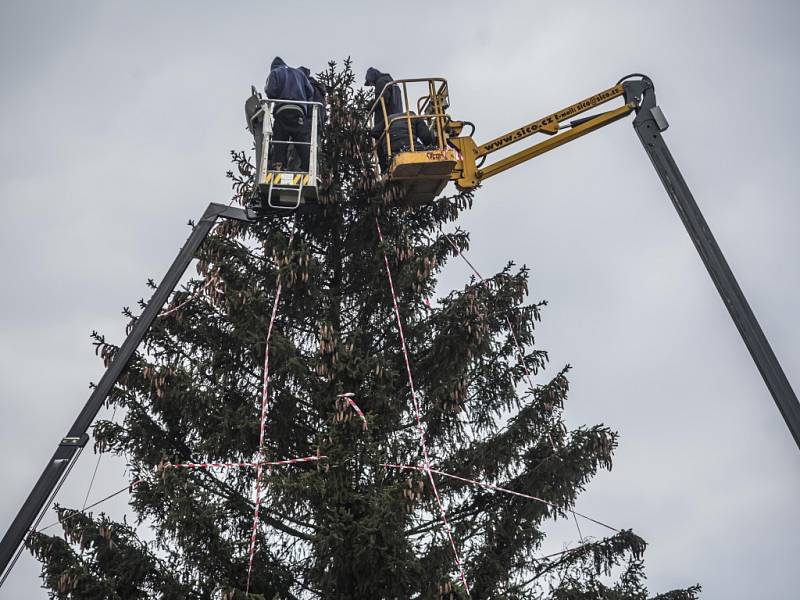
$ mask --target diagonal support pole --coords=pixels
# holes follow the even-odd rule
[[[703,262],[727,309],[798,447],[800,449],[800,403],[749,304],[669,150],[661,134],[669,125],[657,104],[651,81],[633,82],[642,85],[643,99],[632,124]]]
[[[0,586],[5,581],[21,548],[27,534],[47,508],[69,470],[89,438],[87,432],[103,404],[174,289],[180,280],[194,256],[219,218],[248,222],[253,220],[245,209],[210,203],[159,285],[130,333],[121,346],[65,437],[61,440],[31,492],[0,542]]]

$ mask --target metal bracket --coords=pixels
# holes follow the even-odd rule
[[[71,446],[84,447],[88,443],[89,439],[89,435],[85,433],[78,437],[63,437],[59,445],[60,446]]]
[[[655,106],[650,109],[650,112],[660,132],[665,131],[669,126],[666,118],[659,106]]]

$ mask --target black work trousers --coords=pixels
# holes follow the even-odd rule
[[[295,151],[300,159],[301,171],[308,172],[309,168],[310,146],[310,129],[305,126],[306,117],[299,117],[295,111],[281,111],[275,117],[273,128],[272,158],[271,163],[273,168],[277,168],[279,164],[281,169],[286,169],[287,163],[288,142],[298,142],[294,144]]]
[[[412,151],[408,139],[408,134],[404,135],[392,135],[390,138],[392,153],[392,157],[398,153]],[[385,137],[378,147],[378,155],[381,171],[385,173],[388,169],[390,161],[387,152]],[[415,138],[415,151],[429,148],[421,143],[422,142]]]

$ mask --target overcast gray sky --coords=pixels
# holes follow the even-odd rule
[[[249,148],[241,105],[251,83],[261,86],[273,55],[320,70],[328,59],[352,56],[358,73],[374,65],[401,77],[445,75],[450,81],[453,117],[475,121],[480,142],[612,85],[620,76],[636,70],[651,75],[670,126],[667,141],[795,389],[800,388],[800,323],[795,316],[800,287],[797,247],[800,144],[791,116],[797,96],[798,4],[791,2],[699,1],[445,2],[236,2],[37,2],[4,0],[0,6],[0,197],[2,209],[0,320],[0,453],[4,492],[0,498],[0,529],[5,530],[103,369],[87,339],[93,328],[121,341],[124,325],[118,310],[146,294],[146,277],[161,277],[188,233],[185,223],[212,201],[228,201],[228,150]],[[474,210],[462,223],[473,235],[472,261],[485,273],[501,268],[508,258],[532,266],[532,299],[548,299],[538,343],[551,351],[553,370],[568,362],[574,365],[568,423],[609,423],[622,433],[613,471],[599,475],[578,502],[578,509],[619,526],[632,527],[649,542],[647,563],[651,592],[702,582],[706,599],[797,598],[796,564],[800,550],[800,455],[627,120],[495,178],[479,192]],[[0,597],[41,598],[36,562],[25,554]],[[94,463],[87,452],[64,487],[63,501],[80,504]],[[102,464],[93,499],[124,485],[120,464]],[[574,529],[557,525],[548,544],[556,549],[576,539]],[[466,273],[452,270],[446,282],[461,286]]]

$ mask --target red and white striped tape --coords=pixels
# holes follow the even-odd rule
[[[364,430],[368,430],[368,424],[364,414],[362,411],[353,399],[354,393],[350,392],[350,393],[341,394],[336,397],[340,398],[346,401],[355,411],[362,421]]]
[[[470,590],[461,560],[450,525],[435,482],[431,468],[425,433],[421,419],[421,412],[415,389],[406,342],[395,289],[387,254],[383,251],[383,256],[392,298],[407,374],[412,400],[417,428],[425,466],[423,470],[427,473],[436,500],[446,533],[450,543],[465,591],[469,597]],[[375,221],[380,242],[384,242],[378,218],[376,217]]]
[[[435,469],[409,465],[390,464],[384,463],[380,465],[387,468],[403,470],[414,470],[422,472],[428,471],[442,476],[487,489],[520,497],[539,502],[558,510],[566,510],[587,520],[602,526],[618,533],[619,529],[588,516],[569,509],[564,509],[553,503],[532,495],[519,492],[505,488],[492,484],[466,478]]]
[[[252,468],[290,465],[309,462],[318,461],[327,458],[326,456],[309,456],[305,457],[287,459],[276,461],[246,462],[221,462],[199,463],[179,463],[175,464],[169,463],[165,464],[163,468],[207,469],[220,468]]]
[[[282,290],[282,283],[279,275],[276,291],[266,337],[262,391],[258,457],[263,458],[267,416],[268,412],[269,390],[269,344],[274,324],[276,319],[277,309]],[[255,507],[248,554],[248,567],[246,591],[249,594],[259,520],[261,497],[261,480],[263,468],[261,459],[257,467],[255,486]],[[293,229],[287,245],[291,247],[294,236],[294,224]]]

